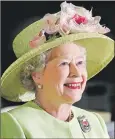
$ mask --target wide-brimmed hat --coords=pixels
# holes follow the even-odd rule
[[[24,102],[32,100],[35,98],[35,93],[28,90],[24,88],[20,80],[20,72],[25,63],[30,61],[34,58],[40,56],[40,54],[50,49],[58,46],[65,43],[72,42],[76,43],[76,44],[86,48],[87,54],[87,63],[88,79],[92,78],[94,76],[98,73],[105,67],[107,66],[109,62],[113,59],[114,55],[114,41],[110,38],[104,35],[102,35],[110,31],[107,27],[103,26],[99,23],[101,18],[100,16],[92,17],[92,11],[93,10],[89,11],[82,7],[77,7],[70,3],[63,2],[61,5],[61,11],[57,13],[53,14],[49,14],[45,15],[42,19],[33,23],[20,32],[15,38],[13,42],[13,48],[14,52],[18,59],[12,64],[7,69],[2,76],[1,81],[1,85],[2,91],[1,96],[6,99],[11,101],[18,102]]]

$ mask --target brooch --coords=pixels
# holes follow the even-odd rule
[[[77,117],[79,123],[81,128],[83,131],[84,133],[85,131],[85,133],[90,131],[91,129],[91,127],[88,121],[84,115],[82,116]]]

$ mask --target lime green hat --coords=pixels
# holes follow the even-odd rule
[[[115,41],[110,38],[104,35],[102,35],[110,31],[107,27],[100,25],[100,16],[92,17],[92,11],[89,11],[82,7],[77,7],[70,3],[63,2],[61,5],[61,11],[55,14],[49,14],[45,15],[42,19],[33,23],[20,32],[16,37],[13,42],[13,48],[14,52],[17,57],[17,60],[9,66],[3,74],[1,78],[1,87],[2,89],[1,96],[6,99],[11,101],[18,102],[24,102],[32,100],[35,98],[35,93],[28,90],[24,88],[21,82],[20,77],[20,72],[25,63],[31,61],[31,59],[37,57],[42,53],[50,49],[58,46],[65,43],[69,42],[73,42],[85,48],[86,48],[87,54],[87,63],[88,79],[92,78],[94,76],[98,73],[105,67],[107,66],[109,62],[113,59],[114,55],[114,47]],[[57,36],[58,33],[58,38]]]

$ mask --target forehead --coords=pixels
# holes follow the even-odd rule
[[[80,56],[84,56],[85,50],[84,48],[73,43],[66,43],[68,44],[64,44],[52,49],[50,57],[50,60],[52,60],[52,59],[64,56],[71,57],[71,56],[74,57]]]

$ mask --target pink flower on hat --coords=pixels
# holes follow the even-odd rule
[[[79,14],[76,14],[71,18],[74,19],[77,24],[82,24],[80,23],[85,24],[88,22],[88,21],[86,17],[78,15]]]
[[[44,33],[43,29],[41,32],[40,30],[40,33],[36,35],[33,39],[29,41],[29,44],[31,48],[35,48],[40,45],[44,43],[46,40],[46,38],[44,34]]]

